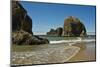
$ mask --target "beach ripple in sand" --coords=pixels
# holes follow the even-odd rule
[[[30,52],[12,52],[11,61],[13,66],[14,65],[18,65],[33,64],[40,64],[55,63],[62,63],[66,62],[78,53],[80,49],[79,47],[73,46],[59,45],[53,45],[49,46],[49,47],[45,49],[44,48],[42,49],[41,47],[41,49]]]

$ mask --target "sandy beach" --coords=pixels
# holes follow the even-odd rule
[[[56,63],[63,63],[67,61],[77,54],[79,52],[80,48],[75,46],[70,46],[66,44],[57,44],[59,45],[54,44],[52,45],[38,45],[32,48],[34,49],[31,51],[25,51],[27,52],[24,51],[12,52],[12,58],[11,56],[12,61],[11,59],[12,63],[12,64],[16,65],[20,65],[27,64],[25,65],[30,64],[41,64]]]
[[[11,60],[12,65],[21,65],[25,64],[23,65],[32,64],[46,64],[51,63],[49,64],[54,63],[65,63],[72,62],[87,61],[94,61],[95,59],[95,43],[77,43],[70,46],[70,45],[67,44],[69,43],[64,43],[60,44],[56,44],[46,45],[48,44],[44,45],[35,45],[31,47],[29,47],[25,46],[30,50],[28,51],[29,50],[25,51],[25,48],[23,49],[22,50],[23,46],[20,46],[20,49],[19,47],[13,49],[12,53]],[[17,49],[19,48],[19,50]]]
[[[83,44],[87,47],[84,49],[82,49],[78,52],[80,53],[78,53],[72,58],[67,62],[73,62],[86,61],[95,61],[96,59],[96,49],[95,51],[96,47],[95,43],[90,43],[88,44]],[[82,45],[82,44],[81,43],[81,45]]]

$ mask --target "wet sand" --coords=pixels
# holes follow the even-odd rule
[[[21,65],[25,64],[23,65],[32,64],[41,64],[56,63],[62,63],[66,62],[74,56],[80,51],[80,48],[75,46],[69,46],[69,45],[65,43],[63,44],[59,44],[45,45],[36,45],[33,49],[32,51],[21,51],[23,50],[16,52],[17,51],[12,52],[11,61],[12,64],[15,65]]]
[[[79,53],[78,53],[72,58],[67,62],[73,62],[86,61],[95,61],[96,59],[96,54],[95,50],[96,46],[95,47],[95,42],[91,42],[93,43],[84,43],[84,46],[85,44],[86,48],[80,50]],[[83,44],[79,44],[82,45],[83,45]]]
[[[21,45],[20,48],[21,50],[18,51],[18,49],[20,47],[15,48],[14,47],[14,51],[12,51],[11,64],[14,65],[21,65],[26,64],[24,65],[31,64],[41,64],[56,63],[63,63],[67,62],[65,63],[72,62],[87,61],[94,61],[95,59],[95,42],[91,43],[78,43],[70,45],[67,44],[69,43],[54,44],[48,45],[50,44],[42,45],[34,45],[34,48],[33,46],[31,47],[27,47],[27,49],[31,49],[30,48],[32,49],[28,51],[24,51],[25,49],[26,48],[22,49],[24,47],[23,45],[21,49]]]

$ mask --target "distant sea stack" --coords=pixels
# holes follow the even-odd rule
[[[56,29],[57,30],[52,29],[48,32],[47,33],[48,36],[62,36],[63,29],[60,27]]]
[[[70,16],[64,20],[64,24],[62,29],[62,27],[57,28],[56,30],[52,29],[48,32],[47,33],[48,36],[66,36],[75,37],[86,36],[87,34],[86,33],[86,29],[84,25],[79,19],[72,16]]]
[[[18,1],[12,1],[12,42],[13,44],[24,45],[28,45],[41,44],[45,44],[50,42],[46,39],[40,38],[37,36],[33,35],[32,28],[32,19],[28,16],[27,12],[23,7]]]
[[[71,16],[70,16],[64,20],[63,32],[62,36],[78,36],[76,37],[81,36],[86,36],[87,34],[86,33],[86,29],[84,25],[78,18]]]

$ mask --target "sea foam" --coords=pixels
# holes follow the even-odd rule
[[[74,43],[87,42],[94,42],[96,40],[94,39],[86,39],[79,38],[75,39],[69,40],[64,40],[54,41],[50,41],[50,44],[54,44],[61,43]]]

